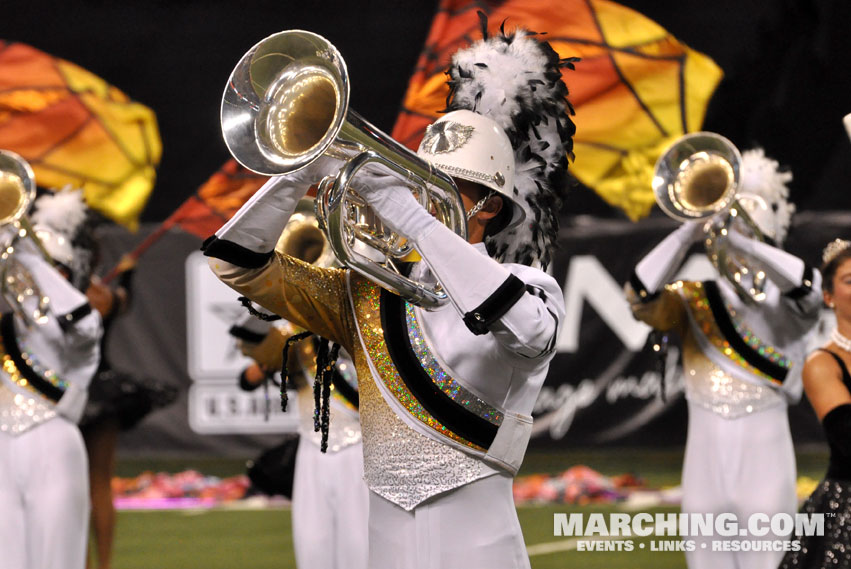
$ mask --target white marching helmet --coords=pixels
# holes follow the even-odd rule
[[[789,191],[787,185],[792,179],[792,173],[781,171],[777,161],[767,157],[761,147],[742,152],[741,175],[737,199],[765,236],[770,237],[778,246],[783,244],[796,206],[788,201]]]
[[[515,154],[509,139],[501,127],[492,119],[468,110],[456,110],[448,113],[428,127],[416,154],[452,177],[474,182],[494,191],[513,203],[512,218],[506,229],[520,224],[525,217],[524,208],[514,195],[515,165]]]
[[[51,258],[71,271],[71,283],[81,290],[88,285],[89,273],[92,268],[93,252],[76,244],[75,240],[86,222],[88,209],[81,190],[66,186],[60,190],[43,195],[34,201],[34,209],[31,216],[34,232]]]
[[[66,238],[64,234],[55,231],[42,225],[37,225],[33,227],[35,234],[50,257],[55,261],[67,267],[72,267],[74,260],[74,251],[71,245],[70,239]]]

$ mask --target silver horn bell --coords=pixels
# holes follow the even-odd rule
[[[437,219],[466,240],[466,222],[462,199],[452,179],[363,119],[349,107],[349,81],[345,63],[336,48],[323,37],[307,31],[289,30],[267,37],[246,53],[235,67],[226,86],[221,107],[221,124],[226,145],[235,159],[249,170],[269,176],[291,173],[326,155],[344,162],[339,171],[326,172],[317,194],[317,216],[338,261],[418,306],[434,308],[446,302],[447,297],[440,287],[416,282],[401,274],[398,264],[414,251],[403,237],[386,229],[356,192],[358,171],[371,163],[394,175],[417,196],[422,206],[436,213]]]
[[[653,181],[653,190],[657,203],[666,214],[681,221],[691,221],[707,219],[729,208],[735,199],[739,182],[741,156],[737,148],[727,139],[714,133],[699,132],[683,136],[674,142],[657,161]]]
[[[705,221],[706,247],[708,257],[716,268],[732,285],[740,297],[747,301],[762,301],[764,297],[765,272],[749,265],[749,261],[730,254],[725,239],[735,223],[740,232],[756,240],[764,241],[763,233],[737,199],[740,189],[741,154],[734,144],[723,136],[709,132],[697,132],[683,136],[672,143],[656,163],[652,185],[657,204],[669,216],[680,221]]]
[[[49,306],[49,299],[41,292],[35,279],[27,268],[16,258],[18,240],[29,238],[47,262],[52,264],[52,260],[44,248],[31,224],[27,215],[28,208],[36,197],[36,185],[33,171],[29,163],[17,154],[6,150],[0,150],[0,293],[10,307],[28,326],[47,322],[47,313]]]

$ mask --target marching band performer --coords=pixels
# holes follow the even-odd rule
[[[705,514],[734,513],[742,525],[751,514],[795,513],[796,505],[796,465],[787,416],[787,404],[799,400],[802,390],[801,375],[808,334],[818,320],[821,276],[800,259],[778,248],[785,238],[794,206],[787,201],[790,173],[778,171],[778,162],[766,158],[761,148],[742,153],[739,202],[765,236],[779,246],[747,237],[733,224],[727,230],[728,258],[744,259],[749,271],[738,273],[739,287],[730,274],[703,282],[670,282],[692,244],[704,238],[703,223],[687,222],[667,237],[638,263],[627,291],[636,317],[658,330],[676,332],[681,338],[689,423],[682,479],[682,512]],[[699,546],[685,555],[690,569],[776,568],[784,551],[739,552],[717,551]],[[750,274],[767,276],[759,299],[741,293]],[[762,539],[787,539],[770,535]]]
[[[550,46],[522,30],[485,39],[456,54],[449,70],[451,92],[446,115],[430,126],[417,153],[454,178],[460,190],[469,221],[467,242],[432,217],[397,179],[377,174],[357,191],[386,225],[411,240],[424,260],[410,270],[419,281],[440,283],[451,301],[432,312],[420,309],[347,269],[319,269],[273,252],[276,239],[308,185],[330,171],[322,159],[291,175],[272,179],[204,246],[213,270],[224,282],[261,305],[296,324],[341,344],[351,354],[358,373],[365,476],[370,492],[369,568],[530,567],[512,496],[512,481],[522,461],[531,431],[531,411],[548,370],[564,311],[562,291],[554,279],[533,265],[547,265],[555,240],[574,128],[559,67],[572,67],[571,60],[561,60]]]
[[[88,468],[84,443],[77,425],[86,402],[87,386],[98,367],[99,357],[100,317],[91,308],[84,293],[70,283],[88,284],[91,255],[74,237],[87,217],[80,192],[63,191],[36,199],[33,219],[36,232],[53,263],[47,262],[30,239],[19,240],[14,246],[15,254],[2,262],[17,262],[32,278],[37,286],[14,313],[5,313],[0,320],[0,347],[3,363],[0,375],[0,544],[3,567],[10,569],[81,569],[85,567],[89,517]],[[48,309],[40,319],[24,319],[22,314],[32,315],[41,294],[49,298]]]
[[[333,379],[327,440],[323,441],[314,408],[314,381],[308,379],[308,371],[317,365],[309,363],[316,357],[309,336],[291,348],[286,342],[296,334],[292,326],[277,326],[250,315],[231,327],[230,334],[236,338],[243,354],[253,359],[261,373],[249,373],[250,367],[241,374],[240,385],[245,390],[254,390],[267,381],[267,374],[282,370],[284,348],[296,353],[288,365],[288,372],[297,392],[299,445],[296,454],[292,494],[292,522],[294,551],[297,567],[317,569],[366,569],[368,557],[368,491],[363,479],[363,457],[358,409],[358,397],[354,365],[345,353],[338,357]]]

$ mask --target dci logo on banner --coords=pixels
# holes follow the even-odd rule
[[[199,251],[189,255],[186,261],[187,339],[188,369],[192,382],[189,392],[188,413],[190,427],[199,434],[274,433],[295,431],[297,423],[297,404],[290,405],[286,414],[280,411],[278,389],[270,384],[268,395],[262,387],[250,393],[242,391],[238,385],[239,373],[252,362],[240,353],[233,338],[228,333],[229,328],[247,312],[239,302],[237,293],[219,281],[209,268],[207,258]]]

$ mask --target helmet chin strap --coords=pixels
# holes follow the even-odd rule
[[[494,190],[491,190],[473,206],[466,215],[466,219],[469,221],[474,216],[483,208],[488,200],[496,193]]]

